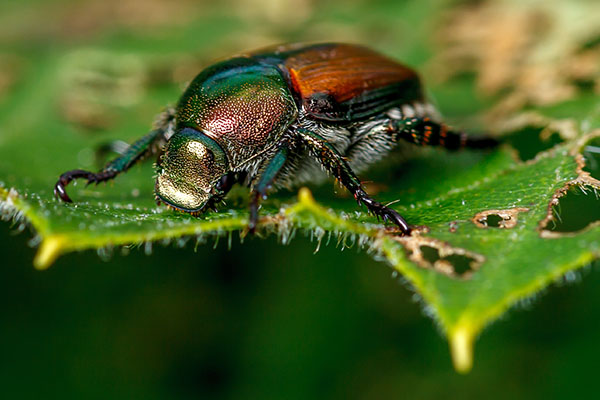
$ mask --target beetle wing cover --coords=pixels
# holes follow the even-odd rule
[[[293,49],[283,63],[289,72],[294,91],[300,96],[304,110],[315,118],[329,121],[350,122],[370,117],[394,106],[421,101],[423,97],[418,76],[413,70],[395,61],[376,52],[361,46],[344,44],[312,45],[300,50]]]

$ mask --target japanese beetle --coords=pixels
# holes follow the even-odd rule
[[[313,180],[324,170],[339,180],[370,212],[398,226],[403,234],[410,234],[410,227],[396,211],[372,199],[365,191],[355,174],[382,158],[403,140],[419,145],[438,145],[452,150],[464,147],[483,148],[496,146],[496,140],[486,137],[470,137],[434,120],[435,110],[426,102],[418,75],[411,69],[370,49],[355,45],[331,43],[310,45],[287,45],[234,57],[206,68],[191,82],[174,109],[167,110],[151,132],[134,143],[120,156],[96,173],[74,169],[61,175],[53,190],[64,202],[72,202],[64,189],[73,179],[82,178],[95,183],[110,180],[147,156],[159,153],[155,189],[156,199],[174,209],[197,215],[221,201],[235,182],[243,182],[251,188],[249,229],[253,231],[257,225],[259,204],[271,186],[286,187]]]

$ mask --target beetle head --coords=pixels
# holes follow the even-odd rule
[[[226,154],[217,142],[198,130],[187,127],[174,134],[170,139],[158,164],[158,174],[156,180],[155,191],[157,199],[169,206],[178,210],[191,213],[203,212],[210,199],[221,194],[216,185],[220,178],[228,172],[228,160]]]

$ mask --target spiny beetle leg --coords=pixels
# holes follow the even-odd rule
[[[55,186],[54,191],[55,196],[66,202],[72,202],[66,191],[66,186],[72,181],[80,178],[87,179],[88,183],[97,183],[109,180],[115,178],[118,174],[126,171],[132,166],[146,157],[151,154],[156,153],[161,146],[157,145],[165,140],[164,134],[168,131],[166,126],[154,130],[139,139],[127,148],[121,156],[111,161],[98,173],[82,170],[73,170],[63,173],[59,178]]]
[[[251,234],[255,233],[258,220],[258,212],[260,199],[261,195],[258,191],[252,191],[250,197],[250,212],[248,225],[248,229]]]
[[[402,232],[403,235],[410,235],[411,229],[408,224],[398,212],[376,201],[370,197],[368,195],[364,190],[360,189],[353,194],[359,204],[364,204],[371,213],[378,217],[382,217],[384,221],[388,221],[398,226]]]
[[[500,143],[498,140],[492,137],[483,135],[481,136],[475,136],[467,135],[464,146],[467,148],[478,149],[484,149],[497,147]]]
[[[223,199],[237,182],[241,181],[245,175],[245,174],[231,172],[227,174],[222,176],[216,184],[215,187],[217,189],[218,193],[208,200],[207,204],[203,207],[202,212],[210,209],[216,212],[218,211],[217,205],[220,203],[224,203]]]
[[[119,155],[119,156],[123,156],[129,148],[130,144],[124,141],[120,140],[115,140],[110,142],[102,144],[96,148],[94,152],[94,156],[96,163],[100,166],[105,165],[107,156],[111,153],[115,153]]]
[[[266,199],[268,190],[272,185],[287,159],[289,151],[287,143],[280,147],[272,159],[268,163],[264,171],[261,175],[257,184],[253,188],[250,195],[250,213],[248,227],[249,233],[254,233],[258,222],[258,211],[260,201]]]
[[[393,121],[390,128],[395,134],[399,138],[418,145],[429,146],[441,146],[450,150],[457,150],[463,148],[483,149],[496,147],[500,144],[497,139],[487,136],[473,136],[461,131],[456,131],[444,124],[436,122],[427,117],[416,117]]]
[[[244,180],[246,176],[245,172],[238,173],[234,172],[229,172],[221,177],[219,181],[216,183],[215,187],[221,194],[221,198],[225,197],[227,194],[235,184]]]
[[[65,172],[59,178],[54,188],[54,193],[55,197],[58,197],[65,202],[72,202],[66,191],[66,186],[73,180],[82,178],[87,180],[87,184],[93,183],[97,183],[109,180],[113,178],[117,175],[117,171],[111,170],[105,170],[98,173],[95,173],[88,171],[78,169]]]
[[[411,230],[405,220],[394,210],[385,206],[369,197],[362,187],[360,182],[348,164],[332,145],[319,135],[306,129],[298,129],[297,132],[304,141],[313,155],[318,158],[322,165],[352,193],[359,204],[364,204],[372,214],[378,217],[382,217],[384,221],[388,221],[398,226],[404,235],[409,235]]]

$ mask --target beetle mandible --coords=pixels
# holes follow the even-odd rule
[[[156,200],[174,209],[196,215],[217,205],[235,183],[244,183],[251,188],[249,228],[253,232],[257,225],[259,204],[271,187],[288,187],[314,179],[323,169],[336,178],[373,214],[397,225],[403,234],[409,235],[412,229],[398,212],[376,201],[366,193],[356,174],[386,155],[402,140],[419,145],[438,145],[453,150],[465,147],[486,148],[496,146],[498,141],[489,137],[472,137],[454,130],[435,120],[435,110],[425,99],[418,75],[412,69],[363,46],[335,43],[309,45],[291,44],[234,57],[205,68],[187,87],[175,108],[164,112],[151,132],[132,144],[124,153],[96,173],[82,170],[63,172],[54,188],[55,195],[66,202],[72,202],[65,189],[72,180],[82,178],[93,184],[110,180],[150,155],[159,154],[155,187]]]

